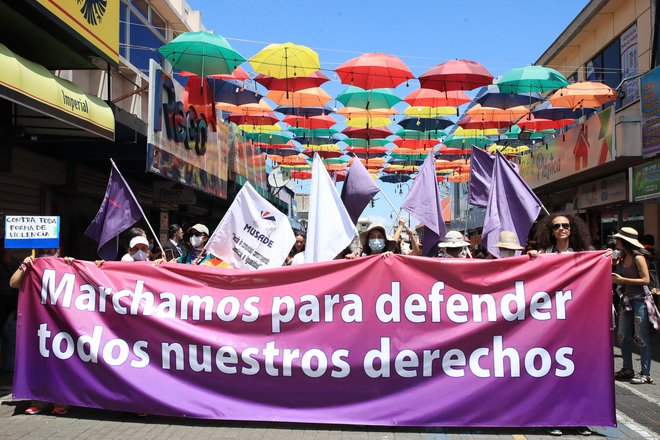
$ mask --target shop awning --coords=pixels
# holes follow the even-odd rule
[[[15,54],[4,45],[0,44],[0,97],[4,98],[41,113],[72,125],[88,132],[110,140],[114,140],[115,122],[113,112],[109,105],[99,98],[85,93],[77,86],[52,74],[44,67]]]

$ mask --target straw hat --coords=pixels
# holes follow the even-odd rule
[[[499,242],[496,243],[492,246],[499,248],[514,250],[523,250],[523,247],[519,245],[519,242],[515,233],[511,231],[501,231],[499,238]]]
[[[621,239],[626,241],[630,243],[634,246],[638,248],[644,248],[644,246],[638,239],[638,232],[634,228],[628,227],[623,227],[618,233],[613,235],[612,237]]]
[[[396,247],[396,243],[387,233],[384,227],[380,224],[372,223],[368,228],[360,234],[360,244],[364,250],[368,245],[368,238],[369,234],[372,230],[379,229],[383,234],[385,238],[385,250],[392,251]]]
[[[468,246],[472,243],[465,241],[463,236],[460,232],[456,231],[447,232],[443,241],[438,243],[438,247],[443,248],[458,248]]]
[[[197,232],[205,233],[207,236],[211,234],[209,234],[209,230],[205,225],[201,224],[195,224],[195,225],[189,228],[188,231],[189,233],[192,229],[193,230]]]

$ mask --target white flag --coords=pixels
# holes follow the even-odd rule
[[[332,181],[319,156],[315,154],[312,167],[312,183],[309,198],[308,227],[306,240],[305,257],[305,263],[330,261],[349,245],[353,239],[358,233]]]
[[[206,251],[239,269],[259,269],[280,267],[296,241],[287,217],[266,200],[247,182],[239,192],[225,215],[205,246]]]

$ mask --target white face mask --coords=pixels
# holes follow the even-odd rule
[[[132,258],[136,261],[146,261],[150,258],[149,257],[147,253],[141,250],[137,250],[132,256]]]
[[[617,249],[612,251],[612,258],[613,262],[617,262],[618,259],[621,258],[621,251]]]
[[[464,248],[463,248],[458,255],[458,258],[467,258],[467,256],[468,254],[466,249]]]
[[[197,247],[202,243],[203,237],[193,236],[190,239],[191,245],[196,248]]]
[[[368,245],[372,252],[380,252],[384,249],[385,245],[385,241],[382,239],[369,239]]]
[[[515,255],[515,250],[500,248],[500,258],[505,258],[514,257]]]

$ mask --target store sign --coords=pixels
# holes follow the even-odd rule
[[[32,0],[47,11],[53,21],[57,21],[78,38],[84,41],[102,57],[117,66],[119,62],[119,0],[90,1],[72,0]]]
[[[37,249],[52,248],[59,248],[60,216],[5,216],[5,229],[4,244],[5,248],[13,248],[26,249],[33,248]]]
[[[153,183],[153,192],[154,202],[178,204],[192,204],[196,203],[196,196],[194,190],[179,183],[164,181]]]
[[[173,181],[221,198],[227,198],[227,190],[229,143],[234,141],[235,136],[230,135],[230,126],[216,122],[213,100],[213,90],[208,80],[191,77],[185,88],[160,68],[162,67],[151,59],[150,66],[149,113],[147,141],[147,170]]]
[[[642,122],[642,154],[645,158],[660,153],[660,68],[655,68],[640,79],[642,93],[641,100]]]
[[[631,201],[636,202],[647,200],[660,199],[660,159],[655,160],[630,169],[630,197]]]
[[[532,154],[521,157],[520,170],[521,175],[531,188],[535,188],[601,165],[614,160],[615,150],[613,131],[614,127],[614,109],[610,107],[592,116],[584,123],[577,126],[558,136],[545,146],[535,149]]]
[[[638,57],[637,34],[637,29],[636,24],[634,24],[620,36],[620,50],[622,73],[623,79],[634,77],[638,71]],[[623,106],[627,105],[639,99],[639,87],[638,78],[624,82],[621,86],[620,92],[623,96],[621,104]]]
[[[626,201],[626,182],[625,173],[621,173],[578,186],[576,198],[574,202],[574,209],[583,209],[596,206],[611,204],[617,202]]]

